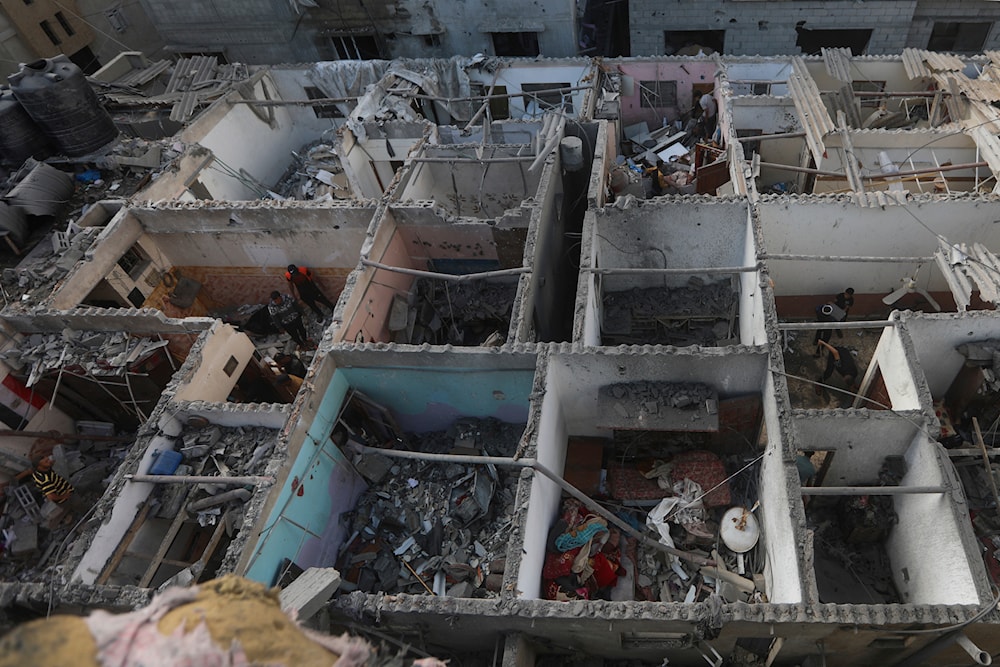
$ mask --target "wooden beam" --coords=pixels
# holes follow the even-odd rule
[[[186,520],[188,519],[185,506],[192,487],[189,487],[185,493],[184,498],[180,504],[180,509],[165,534],[156,553],[151,560],[145,572],[137,585],[142,588],[148,587],[165,556],[170,547],[171,547],[176,536]]]
[[[226,520],[224,513],[219,518],[209,543],[199,559],[194,565],[199,565],[201,566],[195,574],[195,578],[193,583],[197,583],[205,571],[205,567],[217,548],[222,536],[225,532]]]
[[[122,539],[95,583],[98,585],[105,585],[118,566],[128,550],[129,546],[143,524],[147,516],[152,505],[152,499],[150,496],[142,505]]]

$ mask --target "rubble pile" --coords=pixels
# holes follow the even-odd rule
[[[328,201],[335,199],[351,199],[351,194],[340,158],[334,147],[322,142],[306,146],[303,151],[292,153],[294,160],[289,169],[276,187],[276,194],[283,198],[301,200]]]
[[[457,597],[496,597],[501,589],[518,476],[516,469],[392,458],[366,454],[357,456],[354,464],[371,485],[359,500],[350,525],[351,535],[337,565],[344,579],[340,591],[429,594]],[[445,431],[423,434],[407,434],[405,439],[412,450],[427,453],[513,456],[524,426],[490,420],[463,419]]]
[[[173,457],[177,466],[168,474],[207,476],[250,476],[263,474],[267,464],[267,459],[275,444],[276,430],[263,427],[233,427],[225,428],[215,425],[198,426],[201,418],[193,418],[194,426],[188,425],[176,439]],[[247,488],[222,484],[200,484],[195,487],[184,484],[167,484],[156,487],[159,495],[155,517],[174,519],[186,504],[188,514],[203,526],[214,525],[223,518],[233,526],[241,525],[240,509],[253,493]]]
[[[409,310],[406,320],[399,318],[388,327],[396,334],[395,342],[404,342],[417,345],[424,343],[468,346],[489,345],[501,345],[505,342],[517,289],[517,282],[496,282],[483,280],[455,284],[425,279],[417,280],[416,303]]]
[[[600,397],[611,402],[614,410],[622,417],[641,416],[655,416],[667,408],[695,410],[705,406],[710,415],[717,412],[717,393],[707,385],[699,383],[678,383],[647,381],[627,383],[617,383],[600,387],[598,391]]]
[[[31,387],[49,371],[65,369],[75,373],[96,376],[124,375],[128,368],[142,361],[155,351],[167,345],[169,341],[130,336],[124,332],[96,332],[79,331],[66,328],[59,334],[45,335],[36,333],[28,335],[16,346],[3,351],[0,356],[14,371],[28,375],[26,386]]]
[[[77,422],[77,431],[82,435],[78,441],[54,445],[52,440],[39,440],[32,452],[39,457],[51,452],[54,471],[74,487],[73,497],[62,506],[43,497],[29,476],[22,480],[14,480],[4,488],[0,488],[0,581],[38,581],[38,576],[55,557],[58,546],[65,538],[74,522],[100,499],[111,477],[127,453],[128,438],[124,437],[119,441],[85,439],[85,435],[114,436],[114,424],[102,422]],[[31,461],[4,454],[0,461],[8,472],[16,474],[31,468]]]
[[[687,286],[674,288],[657,287],[639,288],[605,293],[602,332],[602,342],[606,345],[630,344],[693,345],[712,346],[722,344],[735,336],[736,293],[728,280],[705,285],[699,278],[693,277]]]
[[[51,243],[40,243],[34,247],[28,256],[15,268],[4,268],[2,274],[2,287],[5,305],[10,306],[19,303],[33,307],[50,295],[56,282],[65,277],[69,272],[85,255],[102,229],[98,227],[80,228],[70,224],[68,232],[57,232],[53,234]]]

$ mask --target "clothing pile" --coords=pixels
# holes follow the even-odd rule
[[[550,531],[543,571],[543,594],[546,599],[561,601],[579,599],[634,600],[634,577],[636,557],[636,541],[620,532],[603,518],[590,514],[579,500],[565,498],[562,504],[560,516]]]

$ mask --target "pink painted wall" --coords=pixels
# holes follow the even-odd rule
[[[660,127],[661,120],[664,115],[671,121],[691,109],[693,101],[692,94],[692,84],[713,84],[716,66],[712,61],[694,61],[680,63],[668,62],[634,62],[618,64],[614,67],[623,75],[633,77],[637,84],[641,81],[676,81],[678,102],[677,106],[659,110],[647,108],[640,105],[640,88],[636,84],[633,94],[627,97],[623,94],[621,98],[621,120],[623,127],[644,121],[648,123],[650,130]]]
[[[364,289],[363,296],[357,303],[357,308],[346,323],[342,340],[348,341],[360,340],[357,334],[362,333],[365,342],[390,342],[390,333],[387,326],[393,299],[396,294],[407,294],[414,280],[412,276],[384,270],[368,269],[356,289]],[[422,269],[426,267],[414,265],[404,239],[396,229],[381,257],[370,257],[374,261],[396,267]]]

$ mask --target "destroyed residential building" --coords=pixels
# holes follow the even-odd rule
[[[582,653],[608,664],[952,664],[1000,654],[994,630],[1000,500],[995,487],[998,340],[997,115],[990,56],[961,58],[908,49],[901,57],[739,58],[332,63],[248,70],[246,84],[201,100],[196,117],[161,145],[164,164],[128,199],[101,198],[5,271],[1,465],[8,480],[49,451],[78,486],[90,516],[77,526],[28,482],[6,486],[0,600],[8,623],[48,611],[133,607],[158,587],[232,573],[284,589],[314,568],[337,568],[341,587],[314,591],[320,618],[478,664],[561,664]],[[290,263],[309,267],[336,311],[305,315],[310,341],[299,347],[261,310]],[[717,141],[695,136],[682,115],[709,88],[719,104]],[[687,181],[651,197],[645,188],[659,159]],[[297,357],[296,376],[278,363],[286,352]]]

